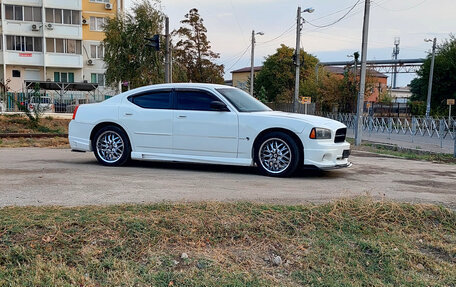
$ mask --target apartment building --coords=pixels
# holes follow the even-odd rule
[[[10,92],[23,92],[25,81],[82,82],[98,83],[101,90],[110,88],[105,88],[105,69],[103,60],[104,50],[102,43],[104,37],[103,28],[106,18],[113,17],[124,9],[123,0],[1,0],[1,12],[0,31],[1,37],[0,46],[1,52],[0,63],[2,67],[0,71],[0,81],[8,83]]]

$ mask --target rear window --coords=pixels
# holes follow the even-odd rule
[[[134,104],[140,107],[147,109],[172,109],[172,104],[171,95],[170,91],[161,91],[157,92],[147,92],[140,95],[130,97],[129,100]]]

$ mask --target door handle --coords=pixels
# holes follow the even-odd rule
[[[179,115],[178,118],[184,119],[182,118],[187,118],[187,116],[183,115]]]
[[[132,113],[125,113],[125,116],[132,116],[134,114]]]

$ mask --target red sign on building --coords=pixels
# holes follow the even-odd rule
[[[22,57],[32,57],[32,53],[19,53],[19,56]]]

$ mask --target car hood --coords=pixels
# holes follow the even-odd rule
[[[294,113],[290,113],[278,111],[267,111],[265,112],[257,112],[257,114],[264,117],[277,118],[285,118],[301,121],[309,124],[315,127],[319,127],[335,129],[347,127],[343,123],[328,118],[317,116],[309,115]]]

